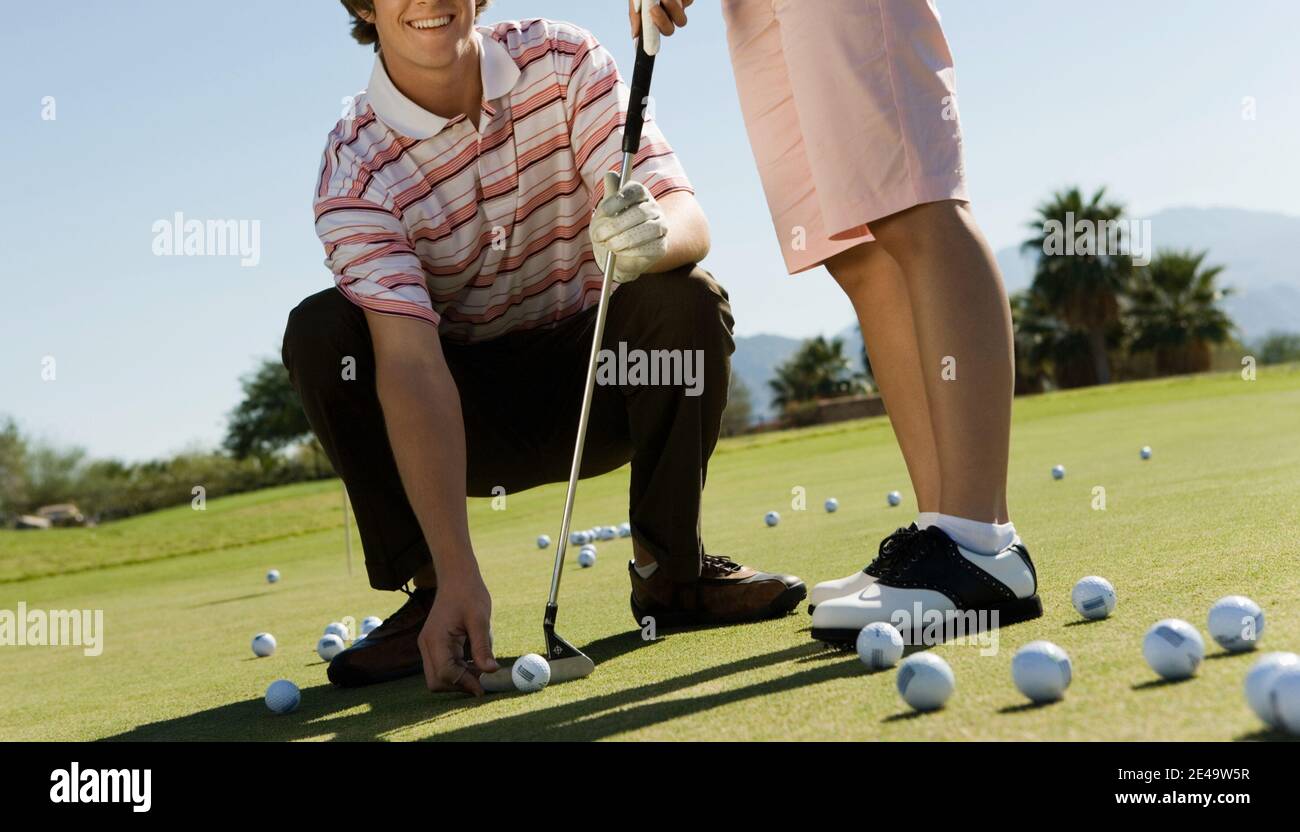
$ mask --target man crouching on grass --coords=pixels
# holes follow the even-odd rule
[[[610,300],[605,345],[703,355],[703,387],[600,385],[595,390],[582,475],[595,476],[631,462],[630,516],[635,560],[629,564],[634,616],[654,616],[658,627],[736,623],[787,614],[806,594],[799,578],[760,572],[704,551],[699,537],[701,493],[727,395],[733,323],[725,290],[695,264],[708,253],[709,229],[685,173],[656,125],[646,124],[631,183],[616,195],[602,195],[604,172],[618,169],[628,94],[610,55],[588,31],[543,19],[475,27],[487,0],[342,0],[353,17],[353,37],[378,49],[369,89],[329,136],[315,199],[316,226],[337,286],[306,298],[290,315],[282,353],[311,425],[352,496],[372,587],[409,592],[407,604],[329,665],[330,681],[352,687],[424,672],[430,689],[483,693],[477,675],[497,669],[490,638],[491,599],[478,567],[469,533],[465,497],[515,492],[568,477],[606,251],[616,254],[619,284]]]

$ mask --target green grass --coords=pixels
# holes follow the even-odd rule
[[[809,640],[806,613],[755,625],[674,634],[642,643],[627,607],[627,540],[603,544],[595,569],[566,569],[559,629],[599,662],[594,676],[533,695],[495,696],[483,701],[426,692],[419,678],[352,692],[329,687],[312,647],[328,620],[388,614],[402,598],[368,589],[359,557],[355,576],[346,575],[337,482],[308,484],[209,501],[206,513],[180,508],[92,530],[0,534],[0,608],[104,609],[106,649],[101,657],[85,657],[78,648],[0,647],[0,739],[927,739],[1267,739],[1240,694],[1250,656],[1223,656],[1214,644],[1199,676],[1185,683],[1158,685],[1141,659],[1140,636],[1157,618],[1180,616],[1203,628],[1208,605],[1223,594],[1248,593],[1267,609],[1266,649],[1300,650],[1300,544],[1295,533],[1300,490],[1300,367],[1264,368],[1254,383],[1228,373],[1026,398],[1017,402],[1011,473],[1012,513],[1039,566],[1046,617],[1001,631],[995,656],[968,644],[937,647],[956,672],[958,691],[943,712],[909,715],[894,690],[893,672],[867,674],[851,654],[827,652]],[[887,422],[868,421],[725,441],[712,462],[703,526],[710,549],[762,567],[792,571],[813,582],[860,569],[882,535],[910,519],[915,507]],[[563,485],[510,496],[505,512],[477,500],[471,509],[476,545],[495,603],[494,631],[501,656],[537,650],[551,556],[533,545],[537,533],[556,534]],[[1041,637],[1059,643],[1075,661],[1075,681],[1065,701],[1048,707],[1026,708],[1008,678],[1011,656],[1019,645]],[[580,528],[626,518],[627,469],[581,484],[575,522]],[[1120,592],[1119,610],[1107,621],[1080,625],[1068,601],[1069,589],[1078,576],[1107,575]],[[260,701],[266,685],[281,676],[303,687],[303,706],[291,716],[272,716]],[[274,633],[281,647],[271,659],[253,659],[248,641],[262,630]],[[807,488],[809,510],[791,510],[791,488]],[[887,509],[883,495],[895,487],[906,494],[902,509]],[[779,527],[764,528],[761,515],[772,508],[783,513]],[[1106,488],[1107,510],[1091,509],[1096,485]],[[1068,467],[1067,479],[1055,483],[1048,471],[1057,462]],[[832,494],[842,509],[830,516],[819,507]],[[263,582],[270,566],[284,573],[277,586]],[[1152,461],[1137,458],[1144,443],[1155,448]]]

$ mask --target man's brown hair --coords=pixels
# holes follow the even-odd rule
[[[378,33],[376,27],[361,17],[358,11],[374,14],[373,0],[339,0],[352,16],[352,35],[357,42],[365,45],[378,44]],[[475,0],[475,15],[476,19],[488,6],[492,0]]]

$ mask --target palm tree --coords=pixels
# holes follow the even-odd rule
[[[852,392],[861,376],[853,370],[849,357],[845,354],[843,340],[837,338],[829,341],[822,336],[803,342],[799,349],[788,361],[776,368],[776,377],[768,382],[774,394],[773,403],[783,409],[796,404]]]
[[[1021,245],[1023,250],[1036,252],[1039,256],[1031,290],[1070,330],[1084,333],[1090,354],[1092,383],[1108,384],[1111,376],[1107,348],[1107,333],[1119,319],[1121,311],[1119,297],[1132,270],[1132,257],[1100,246],[1089,253],[1063,253],[1058,248],[1064,235],[1074,236],[1074,223],[1087,222],[1098,231],[1097,242],[1105,238],[1104,230],[1114,225],[1121,217],[1124,207],[1121,203],[1106,201],[1105,188],[1100,188],[1088,200],[1076,187],[1057,192],[1037,208],[1038,219],[1027,226],[1035,233]]]
[[[1081,387],[1094,383],[1094,371],[1087,333],[1071,329],[1052,313],[1044,299],[1031,289],[1014,294],[1010,299],[1013,322],[1015,358],[1015,391],[1017,395],[1044,391],[1050,378],[1059,388]]]
[[[1234,324],[1218,303],[1231,291],[1216,285],[1223,266],[1203,266],[1207,253],[1188,251],[1159,251],[1150,264],[1135,273],[1129,293],[1132,303],[1130,313],[1133,351],[1154,353],[1157,372],[1162,375],[1202,372],[1210,369],[1212,361],[1211,345],[1222,343],[1230,337]]]

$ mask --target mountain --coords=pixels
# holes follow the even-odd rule
[[[1276,213],[1230,208],[1171,208],[1140,219],[1149,220],[1153,248],[1209,250],[1208,264],[1226,266],[1219,282],[1234,290],[1223,305],[1238,326],[1243,340],[1254,341],[1272,331],[1300,331],[1300,260],[1293,256],[1295,243],[1300,240],[1300,217]],[[996,255],[1009,293],[1029,287],[1032,280],[1035,258],[1021,253],[1017,245],[1000,250]]]

